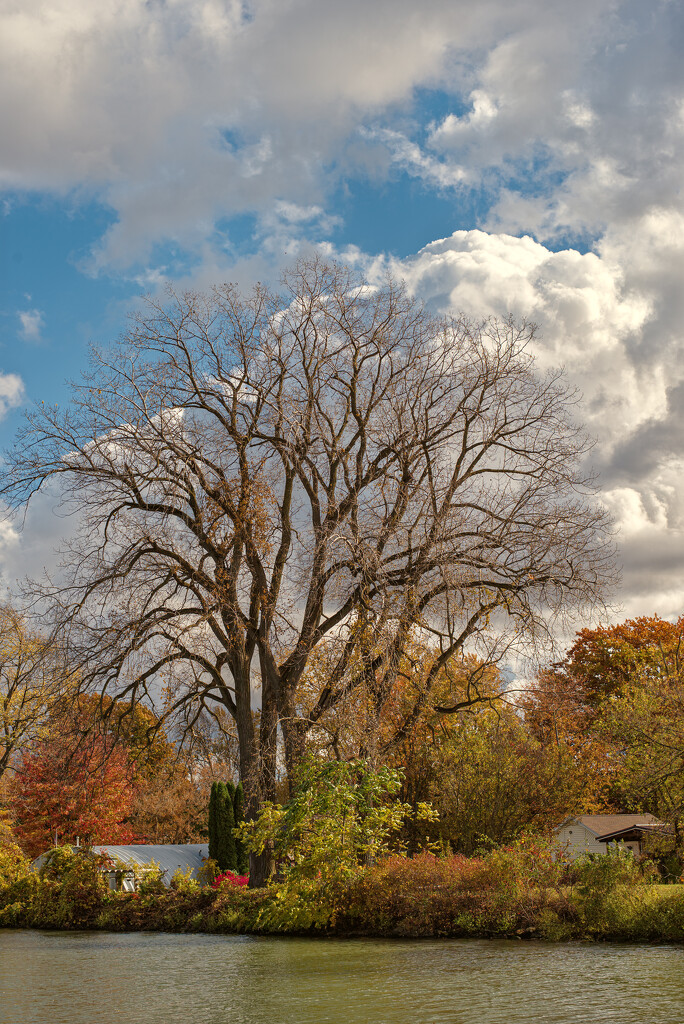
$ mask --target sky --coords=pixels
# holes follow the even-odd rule
[[[87,365],[89,345],[107,345],[123,331],[142,294],[172,286],[204,288],[223,281],[276,283],[284,264],[314,248],[356,266],[373,281],[389,269],[437,312],[526,316],[541,327],[534,351],[541,367],[561,365],[583,394],[579,414],[596,442],[592,455],[603,501],[615,516],[624,578],[613,617],[684,613],[684,5],[678,0],[344,0],[12,0],[3,0],[0,23],[0,443],[10,445],[27,404],[68,402],[67,381]],[[53,545],[67,527],[47,494],[31,509],[24,531],[0,521],[0,575],[5,584],[54,561]]]

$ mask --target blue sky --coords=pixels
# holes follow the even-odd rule
[[[0,438],[10,444],[25,404],[68,402],[65,378],[78,376],[92,343],[105,346],[126,328],[126,312],[166,284],[204,288],[223,280],[276,282],[285,263],[311,246],[353,263],[371,278],[389,268],[436,309],[480,316],[510,312],[538,321],[543,331],[536,353],[541,367],[562,363],[584,394],[583,417],[597,441],[594,457],[605,502],[616,516],[625,569],[622,599],[627,614],[680,614],[684,597],[684,439],[682,331],[684,320],[684,65],[684,12],[678,0],[576,0],[572,5],[556,0],[364,0],[151,0],[8,0],[0,17]],[[39,562],[49,562],[58,528],[46,513],[35,514],[22,538],[7,524],[0,536],[0,569],[6,582]]]

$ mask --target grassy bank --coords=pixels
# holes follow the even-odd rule
[[[519,937],[561,941],[572,939],[666,942],[684,942],[684,885],[654,885],[630,859],[604,858],[584,863],[569,873],[542,851],[509,848],[479,858],[393,857],[340,878],[287,880],[255,892],[224,882],[214,889],[179,876],[167,890],[158,878],[148,878],[136,893],[109,893],[96,865],[83,856],[65,855],[40,875],[20,869],[0,887],[0,926],[56,929],[148,930],[152,931],[395,937]]]

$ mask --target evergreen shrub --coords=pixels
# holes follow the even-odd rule
[[[235,825],[233,804],[228,786],[224,783],[219,783],[217,789],[217,841],[216,860],[222,872],[227,870],[235,872],[237,868],[237,858],[236,841],[234,833]]]

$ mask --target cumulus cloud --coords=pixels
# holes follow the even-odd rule
[[[593,253],[581,253],[573,249],[554,252],[531,238],[475,231],[458,231],[448,238],[430,243],[416,257],[392,263],[395,273],[406,278],[412,289],[441,311],[463,311],[472,316],[511,313],[539,324],[542,332],[534,353],[541,368],[564,365],[584,394],[584,413],[591,430],[601,435],[604,450],[612,444],[623,443],[626,431],[658,414],[665,400],[666,383],[662,367],[638,366],[630,356],[630,348],[652,313],[648,296],[624,289],[621,272]]]
[[[620,540],[623,553],[624,571],[622,600],[625,615],[661,614],[664,618],[678,616],[682,614],[684,567],[684,533],[681,522],[672,522],[672,507],[682,507],[684,488],[681,483],[681,465],[672,473],[656,471],[648,486],[641,489],[625,487],[604,491],[601,498],[613,513],[620,526]]]
[[[69,515],[61,507],[59,492],[56,487],[46,486],[36,494],[25,515],[14,518],[6,514],[0,516],[0,600],[10,593],[16,594],[25,580],[42,578],[47,572],[54,580],[62,575],[57,552],[64,542],[71,542],[75,539],[80,522],[79,516],[71,510]],[[6,511],[0,507],[0,512]]]
[[[15,559],[22,549],[22,539],[21,535],[12,523],[6,519],[0,518],[0,600],[6,600],[17,578]]]
[[[667,343],[670,310],[662,311],[663,293],[656,278],[647,289],[645,279],[626,258],[622,265],[605,256],[568,249],[555,252],[530,238],[476,231],[457,231],[450,237],[435,241],[408,260],[361,259],[370,275],[379,279],[388,267],[438,312],[464,312],[474,317],[509,314],[530,319],[540,326],[533,350],[540,368],[563,364],[570,379],[584,394],[577,413],[597,442],[591,458],[602,488],[601,497],[615,517],[624,566],[624,587],[621,598],[625,614],[680,614],[684,599],[684,372],[675,356],[679,338]],[[648,342],[652,335],[662,343]]]
[[[539,5],[535,0],[426,0],[417,6],[410,0],[349,0],[344,5],[332,0],[181,0],[141,4],[135,0],[102,0],[95,7],[84,0],[10,0],[0,17],[0,127],[3,139],[0,187],[61,190],[95,187],[119,217],[99,251],[96,266],[124,265],[145,253],[161,237],[193,246],[217,218],[247,210],[262,212],[278,199],[305,205],[322,202],[343,163],[348,170],[358,126],[373,127],[398,109],[408,109],[416,87],[436,87],[473,98],[472,131],[492,103],[499,110],[504,81],[519,60],[512,91],[523,106],[551,71],[564,87],[571,78],[577,53],[613,8],[612,0],[578,0],[571,10],[558,0]],[[398,160],[445,188],[458,181],[461,173],[433,158],[416,160],[410,145],[386,137]],[[479,86],[475,68],[484,67]]]
[[[102,0],[95,7],[84,0],[9,0],[0,16],[0,124],[3,140],[0,187],[49,189],[96,188],[119,217],[99,251],[96,266],[127,265],[161,238],[197,246],[219,218],[246,211],[268,212],[276,201],[321,205],[340,174],[370,166],[369,148],[354,145],[361,127],[371,148],[388,150],[390,162],[441,189],[495,184],[501,196],[492,213],[492,225],[511,232],[552,233],[581,224],[595,230],[623,209],[677,197],[684,74],[678,51],[682,14],[680,5],[657,0],[649,6],[623,0],[545,0],[425,0],[418,6],[408,0],[347,0],[220,0],[175,0],[142,4],[134,0]],[[453,109],[417,139],[393,126],[398,114],[409,112],[416,88],[439,88],[453,98]],[[520,187],[520,177],[542,189],[535,197]]]

